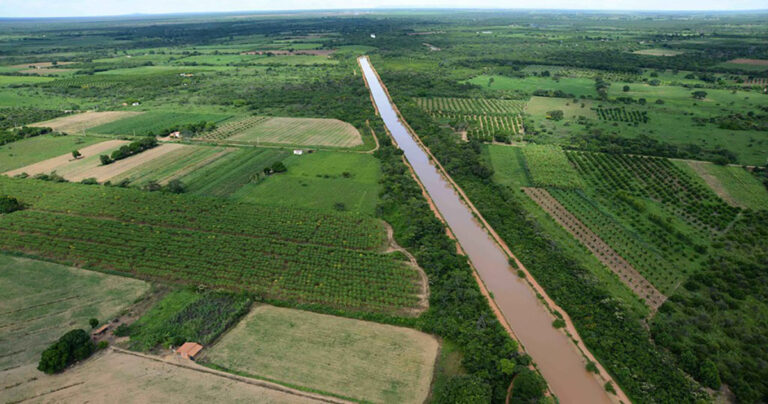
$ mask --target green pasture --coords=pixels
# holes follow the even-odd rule
[[[0,146],[0,173],[26,166],[44,160],[72,152],[72,151],[103,141],[103,138],[80,136],[61,136],[44,135],[25,139]]]
[[[231,116],[224,114],[202,113],[169,112],[163,111],[149,111],[143,114],[118,120],[113,122],[95,127],[90,130],[93,133],[119,135],[147,135],[151,134],[158,135],[163,130],[179,125],[208,121],[218,122],[229,118]]]

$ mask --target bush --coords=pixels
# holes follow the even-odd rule
[[[22,209],[23,205],[15,198],[10,196],[4,195],[0,195],[0,214],[9,213]]]
[[[73,363],[87,358],[94,352],[95,346],[88,333],[80,328],[67,333],[43,352],[37,369],[47,374],[51,374],[60,372]]]
[[[89,321],[89,324],[93,330],[95,328],[99,325],[99,323],[98,319],[94,318],[91,318]]]
[[[274,173],[281,173],[287,171],[287,168],[282,162],[278,161],[274,163],[271,168]]]
[[[534,402],[540,398],[544,393],[546,389],[546,383],[541,376],[527,368],[524,368],[515,378],[511,398],[511,402],[515,403],[528,402]]]
[[[455,376],[441,385],[435,392],[434,403],[479,404],[485,404],[491,402],[491,387],[481,379],[477,377],[464,375],[462,376]]]
[[[173,179],[175,180],[172,180],[166,185],[165,190],[172,193],[179,194],[186,192],[186,186],[182,181],[178,179]]]

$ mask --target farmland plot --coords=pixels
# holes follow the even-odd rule
[[[143,192],[137,190],[62,183],[48,183],[35,180],[0,179],[0,192],[16,196],[33,208],[0,216],[0,249],[23,252],[62,262],[72,262],[92,269],[121,272],[142,278],[247,291],[269,298],[298,303],[310,303],[346,309],[411,314],[421,306],[419,274],[397,258],[371,250],[381,247],[384,235],[382,227],[376,220],[354,215],[329,214],[288,208],[278,210],[257,205],[231,204],[215,199]],[[142,208],[124,209],[130,205]]]
[[[82,159],[73,159],[71,152],[10,171],[4,173],[9,176],[14,176],[25,173],[31,176],[38,174],[46,174],[63,169],[71,172],[75,172],[79,169],[84,170],[92,169],[100,164],[99,157],[100,154],[109,154],[121,146],[129,142],[120,140],[109,140],[78,149],[82,156]]]
[[[253,144],[275,144],[313,146],[351,147],[363,144],[361,136],[357,129],[349,123],[334,119],[306,118],[289,118],[275,117],[260,121],[250,127],[227,138],[225,140]]]
[[[54,119],[33,124],[28,126],[47,127],[51,127],[53,130],[70,134],[78,134],[95,127],[126,118],[140,115],[143,112],[127,111],[107,111],[101,112],[89,111],[82,113],[72,114]]]
[[[64,136],[43,135],[24,139],[4,145],[0,146],[0,172],[12,170],[73,151],[74,150],[84,148],[104,140],[95,137],[77,136]]]
[[[289,152],[285,150],[269,148],[257,148],[249,147],[230,152],[215,160],[190,172],[179,179],[187,185],[187,192],[203,195],[220,196],[229,196],[236,192],[246,185],[257,181],[259,175],[263,175],[263,169],[287,157]]]
[[[38,362],[40,353],[50,344],[72,328],[88,328],[88,319],[93,318],[105,322],[148,290],[150,286],[143,281],[98,273],[35,260],[0,255],[0,305],[0,380],[5,379],[4,371],[20,366]]]
[[[665,301],[666,297],[647,280],[628,262],[596,234],[592,231],[548,193],[546,189],[525,187],[524,192],[542,208],[549,213],[551,217],[567,230],[595,255],[600,261],[610,269],[654,311]]]
[[[696,174],[700,176],[713,191],[725,201],[731,205],[744,208],[759,209],[768,209],[768,193],[763,185],[754,177],[741,167],[727,166],[720,166],[708,162],[694,161],[689,161],[685,162]]]
[[[223,114],[203,113],[192,113],[153,111],[144,113],[140,115],[128,117],[109,123],[92,128],[92,133],[122,135],[137,135],[141,136],[152,135],[161,135],[163,131],[180,125],[196,123],[203,121],[218,122],[228,119],[230,115]]]
[[[466,130],[468,137],[477,139],[486,142],[494,141],[494,137],[498,135],[505,137],[516,134],[520,134],[524,132],[521,114],[525,105],[525,101],[512,100],[477,98],[453,98],[436,97],[432,98],[416,98],[416,103],[434,118],[442,121],[446,121],[457,130]]]
[[[108,179],[114,183],[129,179],[131,185],[143,185],[150,181],[156,181],[162,185],[166,184],[173,179],[177,179],[202,168],[231,153],[235,149],[229,148],[184,145],[183,147],[176,147],[161,157],[149,160],[136,167],[126,170],[119,174]]]
[[[307,389],[323,391],[368,402],[422,403],[427,397],[439,343],[433,337],[414,330],[369,322],[271,306],[258,306],[204,355],[202,361],[235,371]]]
[[[309,395],[297,395],[274,389],[240,378],[211,371],[193,363],[181,363],[177,361],[162,361],[154,358],[135,355],[115,350],[109,350],[61,374],[52,376],[42,375],[31,366],[3,375],[8,382],[3,383],[3,397],[10,402],[109,402],[134,403],[167,402],[197,404],[205,404],[215,402],[228,402],[291,403],[328,402],[317,400]]]
[[[530,144],[522,149],[526,165],[532,184],[538,187],[544,187],[548,186],[566,188],[583,188],[584,183],[581,177],[568,160],[564,152],[559,146],[543,145],[536,145]]]

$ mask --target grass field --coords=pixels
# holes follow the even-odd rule
[[[567,94],[572,94],[577,97],[582,95],[587,96],[595,96],[594,80],[587,78],[560,78],[558,81],[553,78],[543,77],[535,77],[531,76],[523,78],[516,78],[496,75],[492,76],[486,75],[480,75],[469,80],[468,82],[489,90],[513,91],[521,95],[525,94],[529,95],[536,90],[560,90]]]
[[[360,133],[350,124],[334,119],[302,118],[286,118],[276,117],[262,121],[251,127],[239,133],[230,136],[227,140],[252,144],[270,144],[312,146],[351,147],[363,144]]]
[[[13,257],[0,254],[0,310],[0,380],[3,380],[3,371],[25,364],[37,363],[40,353],[52,342],[71,329],[82,328],[89,330],[88,319],[95,318],[104,323],[148,290],[149,285],[142,281],[99,273],[30,259]]]
[[[291,155],[283,161],[288,169],[286,173],[273,175],[259,182],[247,184],[234,194],[234,198],[245,201],[282,206],[292,206],[321,209],[334,209],[339,202],[346,210],[373,215],[378,200],[380,171],[378,160],[371,155],[328,151],[319,151],[301,156]]]
[[[282,160],[289,155],[287,150],[264,148],[242,148],[229,153],[205,166],[199,168],[180,178],[188,186],[188,192],[199,194],[215,196],[229,196],[247,184],[257,181],[257,174],[261,176],[265,167],[271,166],[274,162]]]
[[[5,173],[6,175],[13,176],[23,173],[33,176],[37,174],[47,174],[56,172],[69,180],[75,175],[95,169],[100,165],[99,155],[110,153],[128,142],[120,140],[113,140],[103,141],[102,141],[83,148],[78,148],[82,156],[80,159],[74,159],[70,151],[58,156],[47,159],[30,164]]]
[[[631,53],[652,56],[661,56],[665,57],[681,55],[685,52],[677,50],[667,49],[655,48],[648,49],[638,50]]]
[[[141,114],[141,112],[127,111],[112,111],[98,112],[90,111],[85,113],[72,114],[51,120],[36,123],[29,126],[49,127],[55,130],[70,134],[80,134],[85,131],[94,127],[106,124],[114,121],[136,116]]]
[[[709,187],[724,200],[733,206],[737,206],[754,209],[768,209],[768,192],[758,179],[753,176],[742,167],[732,166],[722,166],[706,162],[701,162],[687,161],[686,163],[696,174],[700,176]]]
[[[540,187],[582,188],[584,183],[579,174],[571,164],[562,149],[558,146],[544,145],[535,145],[531,144],[522,148],[522,152],[525,159],[526,166],[533,185]]]
[[[578,118],[580,115],[588,118],[597,118],[596,113],[590,108],[593,104],[593,100],[579,100],[575,104],[572,99],[552,97],[545,97],[533,96],[525,106],[525,112],[541,119],[546,118],[548,112],[555,110],[563,111],[564,118],[569,119]]]
[[[12,170],[32,164],[44,160],[68,153],[76,149],[81,149],[102,141],[103,139],[91,137],[71,136],[61,136],[44,135],[25,139],[0,146],[0,173]]]
[[[370,402],[422,403],[427,397],[439,343],[432,337],[414,330],[369,322],[271,306],[259,306],[203,355],[202,361],[235,371],[306,389],[321,391]]]
[[[45,376],[30,366],[0,375],[0,380],[4,380],[3,402],[108,402],[135,403],[163,402],[198,404],[221,402],[296,403],[316,402],[310,398],[294,395],[227,377],[196,369],[196,365],[187,363],[190,368],[116,351],[107,351],[59,375]]]
[[[202,121],[207,121],[218,122],[227,119],[231,115],[210,113],[194,113],[151,111],[140,115],[121,119],[107,124],[97,126],[91,129],[92,133],[122,135],[157,135],[165,129],[184,124],[195,123]]]
[[[110,178],[111,182],[115,183],[126,179],[130,181],[131,185],[143,185],[150,181],[156,181],[161,184],[165,184],[171,180],[176,179],[195,172],[224,157],[235,150],[230,148],[185,145],[172,151],[157,159],[153,159]]]

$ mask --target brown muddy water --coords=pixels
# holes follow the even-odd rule
[[[508,263],[508,258],[501,248],[478,222],[453,188],[430,161],[428,156],[414,139],[398,117],[389,98],[367,58],[361,57],[359,61],[380,115],[409,162],[480,276],[515,334],[533,359],[554,393],[562,403],[609,403],[610,399],[596,378],[585,370],[585,360],[570,339],[561,331],[551,326],[554,318],[525,281],[520,279]]]

